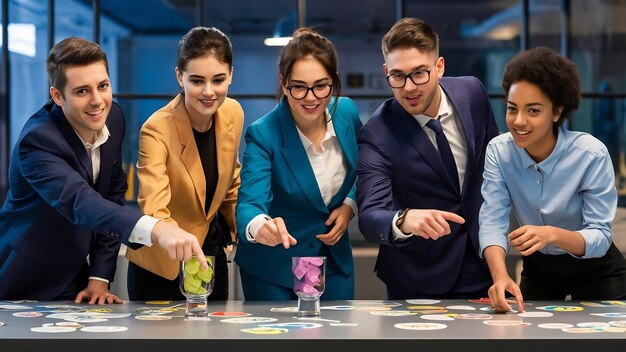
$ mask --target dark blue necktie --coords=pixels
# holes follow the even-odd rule
[[[443,131],[441,124],[438,120],[434,119],[430,119],[426,125],[432,130],[436,133],[436,140],[440,155],[444,165],[455,186],[458,191],[459,189],[459,181],[456,164],[449,144],[447,139]]]

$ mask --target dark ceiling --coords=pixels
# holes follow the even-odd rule
[[[395,21],[397,14],[396,7],[399,2],[395,0],[309,0],[300,2],[305,4],[305,24],[319,28],[322,32],[328,35],[349,37],[384,33]],[[294,28],[298,1],[294,0],[203,0],[203,25],[216,26],[228,34],[255,35],[269,35],[273,33],[278,22],[287,20],[291,14],[291,22],[287,22],[287,28]],[[100,0],[101,13],[138,34],[180,34],[196,24],[196,0],[191,0]],[[400,2],[404,4],[404,15],[422,18],[436,26],[442,35],[459,33],[459,23],[478,23],[519,2],[511,0],[406,0]],[[87,4],[91,4],[91,0],[81,0]]]

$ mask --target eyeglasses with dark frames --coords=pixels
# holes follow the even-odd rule
[[[325,83],[323,84],[317,84],[309,87],[304,85],[299,84],[289,85],[291,86],[285,85],[285,87],[289,92],[292,98],[297,100],[301,100],[305,98],[310,90],[316,99],[323,99],[329,96],[332,92],[333,88],[332,84]]]
[[[406,84],[407,77],[416,85],[422,85],[427,83],[430,81],[430,77],[431,69],[418,69],[408,73],[404,73],[400,72],[388,74],[386,77],[386,79],[390,87],[395,88],[403,88]]]

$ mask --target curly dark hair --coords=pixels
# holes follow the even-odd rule
[[[571,60],[564,57],[547,47],[537,47],[518,54],[506,65],[501,85],[507,97],[510,89],[513,84],[520,81],[526,81],[535,85],[553,102],[553,112],[556,113],[559,107],[564,107],[560,117],[555,126],[561,125],[562,121],[570,117],[570,113],[578,109],[581,99],[581,82],[577,67]]]

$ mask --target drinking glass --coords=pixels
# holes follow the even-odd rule
[[[294,291],[298,297],[298,317],[315,317],[320,316],[320,298],[325,289],[325,277],[326,257],[292,257],[293,287]]]
[[[201,268],[199,259],[194,255],[189,261],[180,261],[179,285],[181,291],[186,298],[185,317],[206,317],[208,313],[207,298],[212,292],[214,284],[214,270],[215,256],[204,256],[209,269],[205,271]]]

